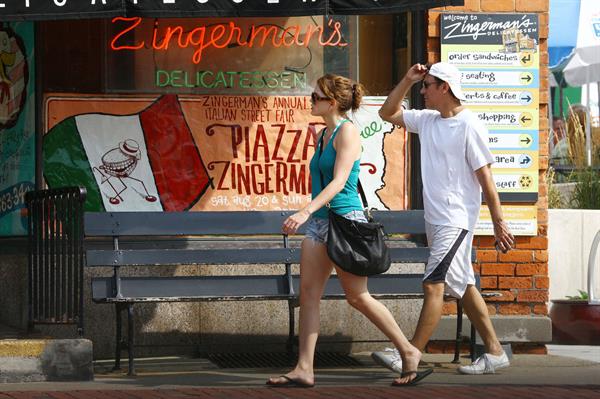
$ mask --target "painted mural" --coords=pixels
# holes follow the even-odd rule
[[[315,136],[324,126],[320,120],[310,115],[310,99],[305,96],[231,96],[215,95],[181,96],[168,94],[157,97],[121,97],[117,98],[63,95],[47,95],[45,103],[46,131],[43,142],[44,176],[48,187],[83,184],[88,192],[86,210],[125,211],[197,211],[298,209],[309,201],[311,183],[308,165],[315,149]],[[362,108],[352,118],[361,132],[363,143],[363,156],[361,160],[361,177],[370,207],[380,209],[406,209],[406,132],[382,121],[377,114],[382,98],[367,97]]]
[[[35,130],[34,71],[33,58],[34,52],[33,23],[0,23],[0,235],[26,235],[25,193],[34,188],[35,170]]]

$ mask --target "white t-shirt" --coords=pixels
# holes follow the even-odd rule
[[[437,110],[407,110],[403,112],[403,118],[408,131],[419,134],[421,150],[421,171],[423,183],[423,193],[425,216],[426,221],[435,225],[453,226],[473,231],[478,218],[481,202],[481,188],[474,171],[495,161],[488,147],[488,130],[471,111],[464,109],[454,117],[442,118]]]

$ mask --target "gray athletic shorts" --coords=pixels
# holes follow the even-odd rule
[[[455,227],[435,225],[426,222],[426,233],[429,246],[431,252],[425,270],[424,282],[445,282],[445,292],[450,295],[457,298],[461,298],[464,294],[468,285],[475,285],[475,278],[471,260],[473,233],[467,230]]]

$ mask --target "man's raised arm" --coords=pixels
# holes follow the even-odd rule
[[[426,66],[421,64],[414,64],[409,70],[403,78],[393,90],[391,91],[379,112],[380,117],[384,120],[398,126],[405,127],[402,112],[402,102],[411,88],[413,84],[423,79],[428,70]]]

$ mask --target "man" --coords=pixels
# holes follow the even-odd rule
[[[566,138],[566,132],[565,123],[564,119],[560,116],[553,116],[552,121],[552,133],[551,131],[552,136],[550,141],[554,146],[562,139]]]
[[[460,84],[461,75],[457,68],[449,64],[441,62],[428,67],[420,64],[412,66],[400,83],[393,89],[379,112],[383,119],[419,135],[421,147],[421,171],[423,183],[423,196],[427,237],[431,252],[425,271],[423,284],[424,302],[412,344],[423,351],[441,318],[444,292],[463,300],[464,310],[484,341],[486,353],[471,364],[459,367],[459,372],[466,374],[487,374],[510,365],[508,358],[497,338],[484,301],[476,287],[471,258],[473,232],[479,213],[481,201],[480,187],[492,217],[497,249],[506,252],[514,245],[514,239],[503,219],[499,198],[492,178],[490,165],[495,161],[487,146],[489,133],[485,127],[470,110],[465,109],[461,103],[464,97]],[[403,110],[400,103],[416,82],[421,82],[421,93],[424,97],[426,110]],[[375,352],[372,357],[379,363],[395,371],[401,371],[401,360],[393,351],[391,356],[383,352]]]
[[[553,116],[552,123],[552,127],[549,140],[549,151],[551,163],[554,165],[563,165],[569,163],[569,153],[568,142],[566,134],[565,120],[560,116]]]

